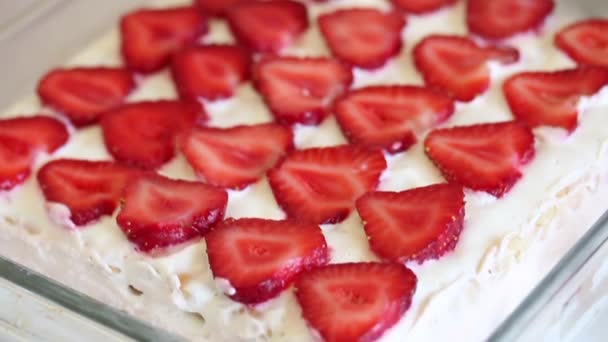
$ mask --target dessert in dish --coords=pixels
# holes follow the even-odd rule
[[[605,20],[589,18],[567,1],[413,1],[401,0],[255,1],[165,0],[125,15],[115,29],[65,65],[40,78],[37,96],[26,98],[8,110],[0,121],[1,183],[2,253],[96,298],[168,330],[194,340],[346,341],[359,340],[401,341],[442,339],[477,340],[486,337],[605,208],[594,204],[608,196],[604,117],[608,105]],[[459,330],[453,316],[477,322],[475,328]]]

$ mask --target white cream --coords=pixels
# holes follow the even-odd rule
[[[605,115],[608,110],[608,88],[599,94],[581,102],[581,125],[570,137],[557,129],[537,128],[536,158],[523,169],[524,176],[508,194],[498,200],[484,193],[467,192],[465,227],[455,251],[438,260],[411,266],[419,280],[412,306],[398,323],[381,337],[380,341],[467,340],[480,340],[488,335],[603,211],[601,207],[588,204],[608,197]],[[281,341],[311,341],[313,336],[303,320],[291,290],[284,291],[279,297],[255,308],[247,308],[223,295],[234,290],[226,280],[214,280],[206,257],[204,241],[196,241],[176,248],[169,255],[150,257],[136,252],[116,225],[114,217],[105,217],[79,230],[65,229],[65,208],[54,204],[48,208],[33,176],[26,183],[0,199],[0,215],[4,220],[0,248],[7,255],[63,281],[83,292],[133,313],[159,326],[192,338],[215,341],[254,340]],[[520,49],[521,62],[509,66],[491,65],[493,81],[491,90],[469,103],[458,103],[456,112],[443,126],[510,120],[511,115],[501,93],[501,80],[521,70],[552,70],[574,66],[570,60],[552,46],[553,33],[561,27],[585,15],[576,11],[576,5],[562,1],[539,34],[521,34],[506,42]],[[354,88],[374,84],[423,84],[411,60],[411,48],[423,37],[432,33],[466,34],[463,2],[455,6],[426,16],[411,16],[403,33],[404,50],[378,71],[355,70]],[[389,169],[383,174],[380,189],[398,191],[443,181],[440,173],[424,155],[421,144],[416,144],[406,152],[387,157]],[[272,116],[250,83],[240,86],[234,98],[205,104],[212,126],[223,127],[272,121]],[[332,262],[378,260],[369,247],[358,216],[355,212],[341,224],[322,226],[323,232],[332,251]],[[257,217],[280,219],[286,217],[277,205],[266,180],[261,180],[243,191],[229,191],[227,217]],[[68,144],[52,156],[39,159],[36,169],[49,159],[66,157],[98,160],[110,158],[103,145],[99,126],[73,132]],[[296,125],[294,142],[298,148],[338,145],[346,141],[332,116],[316,127]],[[71,61],[67,65],[120,65],[117,30],[114,29]],[[142,78],[130,101],[176,97],[168,72],[164,71],[156,75]],[[313,25],[287,53],[302,56],[321,56],[329,54],[317,27]],[[368,6],[386,9],[388,2],[379,0],[337,0],[325,3],[309,3],[311,18],[339,7]],[[174,178],[195,179],[194,172],[181,155],[159,170],[163,174]],[[49,112],[31,95],[6,112],[5,117],[28,113]],[[202,40],[217,43],[234,41],[224,23],[213,20],[211,33]],[[182,3],[186,0],[162,0],[159,5]],[[197,319],[179,312],[195,313],[205,320]],[[476,322],[468,329],[463,329],[463,322]]]

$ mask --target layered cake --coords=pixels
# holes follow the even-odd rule
[[[0,122],[1,254],[92,297],[185,338],[204,341],[378,341],[482,340],[489,335],[606,208],[608,193],[607,136],[608,86],[608,19],[592,18],[571,1],[535,0],[334,0],[320,1],[161,0],[123,16],[113,29],[70,61],[41,76],[35,92],[5,111]]]

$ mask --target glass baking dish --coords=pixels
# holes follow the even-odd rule
[[[494,332],[490,340],[504,341],[544,339],[555,340],[601,340],[603,323],[608,321],[608,242],[608,213],[602,216],[573,246],[508,318]],[[179,337],[170,334],[60,284],[38,273],[0,257],[0,308],[0,340],[92,340],[116,341],[129,340],[162,341],[180,341]],[[40,75],[51,67],[68,59],[88,42],[102,34],[124,12],[151,2],[144,0],[110,0],[101,2],[70,0],[24,0],[10,13],[3,11],[9,0],[0,0],[0,10],[3,14],[0,36],[0,70],[4,78],[0,85],[0,108],[6,108],[22,95],[30,91]],[[561,0],[569,6],[578,6],[594,16],[608,15],[608,7],[603,0],[582,0],[576,2]],[[42,318],[34,324],[27,319],[30,313]],[[79,337],[75,337],[70,332],[78,330]]]

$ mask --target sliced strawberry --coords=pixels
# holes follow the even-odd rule
[[[200,9],[206,14],[216,16],[224,16],[229,8],[245,0],[194,0],[195,5]]]
[[[202,183],[171,179],[152,174],[141,177],[127,186],[124,192],[124,198],[121,209],[117,217],[117,222],[129,240],[136,245],[139,250],[146,252],[156,249],[175,245],[202,236],[215,224],[223,219],[228,197],[225,191]]]
[[[302,272],[327,263],[329,259],[327,245],[319,227],[313,224],[301,223],[294,221],[276,221],[252,218],[238,220],[230,219],[220,224],[205,236],[210,267],[215,277],[228,280],[236,292],[230,295],[232,299],[243,303],[252,304],[260,303],[272,298],[291,285],[295,277]]]
[[[275,57],[277,58],[267,58],[256,64],[253,75],[256,87],[263,97],[278,122],[288,124],[298,123],[311,124],[318,124],[328,115],[329,109],[334,99],[341,95],[349,87],[353,80],[352,72],[349,68],[334,60],[325,58]]]
[[[49,162],[40,169],[37,176],[42,191],[47,201],[61,203],[69,208],[71,214],[70,219],[76,226],[81,226],[97,219],[104,215],[112,215],[120,199],[121,194],[128,181],[137,173],[133,170],[109,161],[91,161],[67,159],[62,159]]]
[[[412,189],[401,192],[369,192],[357,200],[356,207],[361,218],[372,249],[375,253],[384,259],[399,262],[405,262],[409,260],[415,260],[420,263],[428,259],[436,259],[454,249],[458,241],[460,233],[463,227],[464,213],[464,194],[461,186],[449,184],[436,184],[429,186]]]
[[[499,197],[505,194],[521,176],[520,167],[530,161],[534,155],[534,137],[528,126],[515,122],[502,122],[449,128],[436,130],[430,133],[425,140],[425,150],[427,155],[437,166],[449,182],[457,183],[474,190],[484,191]]]
[[[127,70],[110,68],[75,68],[73,69],[57,69],[50,72],[39,82],[38,89],[39,96],[43,103],[66,115],[75,126],[84,126],[97,122],[101,114],[122,104],[127,95],[134,89],[135,83],[131,74]]]
[[[182,8],[158,9],[143,9],[135,11],[123,17],[120,24],[121,32],[121,51],[126,64],[130,69],[144,73],[156,72],[169,63],[173,53],[188,45],[195,43],[200,36],[206,33],[208,29],[206,19],[195,7],[184,7]]]
[[[161,166],[172,158],[175,152],[175,139],[180,132],[188,130],[197,123],[206,118],[206,114],[200,104],[192,102],[170,101],[152,101],[127,104],[104,115],[101,121],[105,145],[112,156],[118,161],[125,164],[145,169],[154,169]]]
[[[193,47],[182,50],[174,55],[171,69],[173,78],[180,96],[186,99],[196,99],[200,97],[212,100],[231,97],[236,87],[247,79],[249,75],[250,59],[249,54],[244,50],[236,46],[226,45],[210,45]]]
[[[218,128],[196,128],[182,141],[181,148],[188,161],[192,165],[196,172],[205,182],[213,185],[235,189],[241,189],[261,178],[292,146],[292,134],[290,129],[277,124],[262,124],[249,126],[238,126],[224,129]]]
[[[515,75],[506,80],[503,86],[505,96],[513,114],[518,119],[533,127],[544,125],[561,127],[573,132],[577,125],[578,110],[577,105],[581,97],[592,95],[608,84],[608,69],[596,67],[579,67],[579,68],[550,72],[526,72]]]
[[[552,11],[554,7],[554,0],[467,0],[466,17],[468,27],[471,32],[485,38],[492,39],[500,39],[507,38],[517,33],[524,32],[535,28],[541,25],[544,20]]]
[[[603,67],[608,67],[608,19],[589,19],[575,23],[564,28],[557,33],[555,39],[555,45],[566,53],[579,64],[584,64]]]
[[[59,121],[49,117],[41,116],[31,116],[0,120],[0,190],[9,190],[25,181],[30,174],[32,165],[36,156],[39,152],[52,153],[67,142],[69,135],[64,125]]]
[[[278,52],[284,48],[290,46],[308,27],[308,20],[306,7],[302,4],[298,2],[289,0],[275,0],[271,1],[251,0],[249,1],[244,1],[228,9],[226,15],[231,31],[239,42],[251,50],[261,52]]]
[[[399,53],[402,45],[401,31],[405,25],[405,18],[398,12],[384,13],[375,9],[356,8],[339,10],[335,12],[321,15],[318,20],[320,29],[333,55],[346,63],[359,67],[369,69],[380,67],[391,57]]]
[[[373,86],[352,91],[336,101],[334,108],[336,117],[339,124],[350,142],[374,148],[383,148],[392,153],[408,149],[417,139],[418,135],[449,118],[454,111],[454,105],[452,100],[443,94],[426,88],[413,86]]]
[[[422,75],[427,85],[437,88],[460,101],[470,101],[489,87],[490,81],[490,74],[487,61],[497,61],[504,64],[515,63],[519,58],[518,50],[508,47],[481,47],[472,40],[464,37],[452,36],[432,35],[422,40],[414,49],[414,61],[418,70]]]
[[[416,287],[417,279],[414,273],[409,269],[402,265],[394,263],[345,263],[329,265],[313,269],[298,276],[295,283],[295,292],[297,300],[301,307],[303,317],[321,336],[324,341],[329,342],[358,341],[372,341],[377,339],[389,328],[397,323],[410,306]]]
[[[386,167],[386,163],[383,155],[380,150],[373,151],[362,147],[347,145],[333,147],[317,148],[295,151],[286,158],[276,167],[270,170],[268,174],[270,185],[279,205],[286,211],[288,217],[319,224],[324,223],[338,223],[347,217],[351,211],[357,198],[376,187],[380,176]]]
[[[391,0],[394,5],[398,8],[406,12],[416,14],[424,14],[429,13],[435,11],[452,4],[458,0]]]

